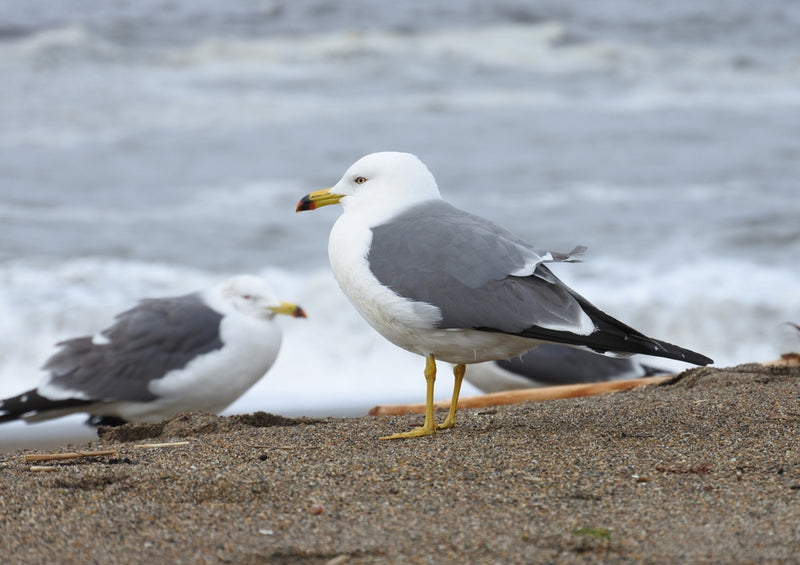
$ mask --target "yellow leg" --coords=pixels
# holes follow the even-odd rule
[[[422,427],[418,427],[406,432],[396,433],[389,436],[380,437],[380,439],[399,439],[423,436],[434,434],[437,428],[434,420],[433,411],[433,406],[434,386],[436,374],[436,367],[434,355],[428,355],[426,358],[425,375],[427,387],[426,396],[426,406],[425,421]]]
[[[455,379],[453,393],[450,407],[448,415],[443,423],[437,426],[440,429],[444,429],[454,427],[456,420],[456,412],[458,403],[458,399],[462,382],[465,372],[466,366],[462,364],[455,365],[453,370]]]

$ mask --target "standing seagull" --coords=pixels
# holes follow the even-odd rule
[[[458,209],[443,201],[433,175],[417,157],[408,153],[384,152],[365,156],[352,165],[334,187],[305,195],[295,208],[298,212],[341,202],[344,211],[331,229],[328,252],[333,273],[344,293],[367,322],[392,343],[426,358],[426,413],[424,426],[383,438],[390,439],[429,435],[455,424],[458,395],[467,364],[514,357],[541,343],[552,342],[587,348],[597,352],[642,353],[704,365],[713,361],[703,355],[648,337],[599,310],[560,281],[543,263],[573,260],[586,249],[581,246],[566,254],[539,250],[490,221]],[[455,383],[449,414],[441,425],[434,424],[433,395],[437,358],[454,364]]]
[[[305,318],[303,310],[294,304],[276,301],[263,278],[241,274],[206,290],[176,297],[144,299],[135,307],[118,315],[114,324],[93,337],[74,338],[57,344],[60,348],[43,366],[45,374],[38,387],[17,396],[0,401],[0,422],[22,419],[32,423],[78,412],[90,413],[89,424],[119,424],[128,421],[155,422],[184,411],[221,412],[267,373],[277,356],[281,341],[281,330],[274,320],[276,313]]]

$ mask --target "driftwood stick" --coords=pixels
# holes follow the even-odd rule
[[[800,365],[800,354],[793,352],[782,354],[782,356],[779,359],[769,362],[762,364],[768,366],[796,366]]]
[[[59,470],[59,466],[32,466],[28,469],[32,472],[51,472]]]
[[[177,441],[179,442],[156,443],[142,444],[134,445],[133,448],[138,449],[159,448],[187,445],[191,442],[188,441]]]
[[[541,401],[589,396],[628,390],[641,386],[660,383],[673,377],[673,375],[660,375],[636,379],[584,384],[566,385],[527,389],[498,392],[460,399],[458,403],[458,408],[478,408],[511,404],[527,401],[537,402]],[[401,415],[411,413],[425,413],[425,403],[421,404],[381,406],[377,406],[370,409],[369,414],[374,416],[385,415]],[[434,407],[438,409],[450,409],[450,400],[435,402]]]
[[[35,462],[81,458],[103,456],[116,456],[119,454],[115,448],[111,450],[85,451],[81,452],[54,453],[44,454],[25,454],[24,458],[26,462]]]
[[[281,445],[251,445],[250,447],[258,449],[265,449],[288,450],[296,450],[315,449],[319,448],[316,446],[303,446]]]

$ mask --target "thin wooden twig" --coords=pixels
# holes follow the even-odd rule
[[[251,445],[250,447],[258,449],[266,449],[289,450],[317,449],[317,446],[303,446],[281,445]]]
[[[55,466],[32,466],[28,469],[33,472],[50,472],[59,470],[59,467]]]
[[[133,448],[137,449],[160,448],[187,445],[191,442],[187,441],[179,441],[177,442],[156,443],[142,444],[134,445]]]
[[[118,452],[115,448],[111,450],[85,451],[79,452],[56,453],[42,454],[25,454],[24,458],[26,462],[36,462],[58,460],[103,456],[118,456]]]
[[[782,354],[781,358],[767,363],[763,363],[763,365],[768,366],[787,366],[791,367],[800,365],[800,354],[793,352]]]

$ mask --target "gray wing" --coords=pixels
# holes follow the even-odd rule
[[[584,250],[581,246],[567,254],[539,251],[488,220],[459,210],[442,201],[434,200],[419,204],[385,223],[372,228],[373,237],[367,259],[372,272],[381,283],[405,298],[434,305],[440,310],[442,318],[437,326],[446,329],[473,329],[511,334],[538,340],[587,347],[599,352],[642,353],[704,365],[713,362],[710,358],[684,348],[650,338],[603,312],[561,282],[543,263],[547,261],[570,261]]]
[[[496,362],[498,366],[530,380],[534,383],[561,384],[574,384],[636,378],[649,374],[647,369],[631,358],[613,358],[567,346],[548,344],[543,344],[517,357]]]
[[[577,248],[568,254],[537,250],[501,227],[483,218],[464,212],[442,201],[430,201],[414,207],[384,224],[374,227],[368,260],[371,271],[379,281],[403,297],[432,304],[440,309],[442,317],[440,328],[489,328],[507,333],[519,333],[533,326],[560,328],[580,327],[583,311],[568,289],[541,263],[545,261],[570,261],[585,248]]]
[[[68,391],[73,390],[95,401],[147,401],[156,398],[147,387],[151,381],[162,377],[170,371],[183,368],[195,357],[219,349],[223,346],[219,336],[219,327],[222,315],[205,304],[197,293],[179,297],[142,300],[135,308],[117,315],[115,324],[101,333],[110,342],[96,345],[89,337],[76,338],[59,343],[61,349],[46,362],[42,369],[50,372],[50,383]]]

